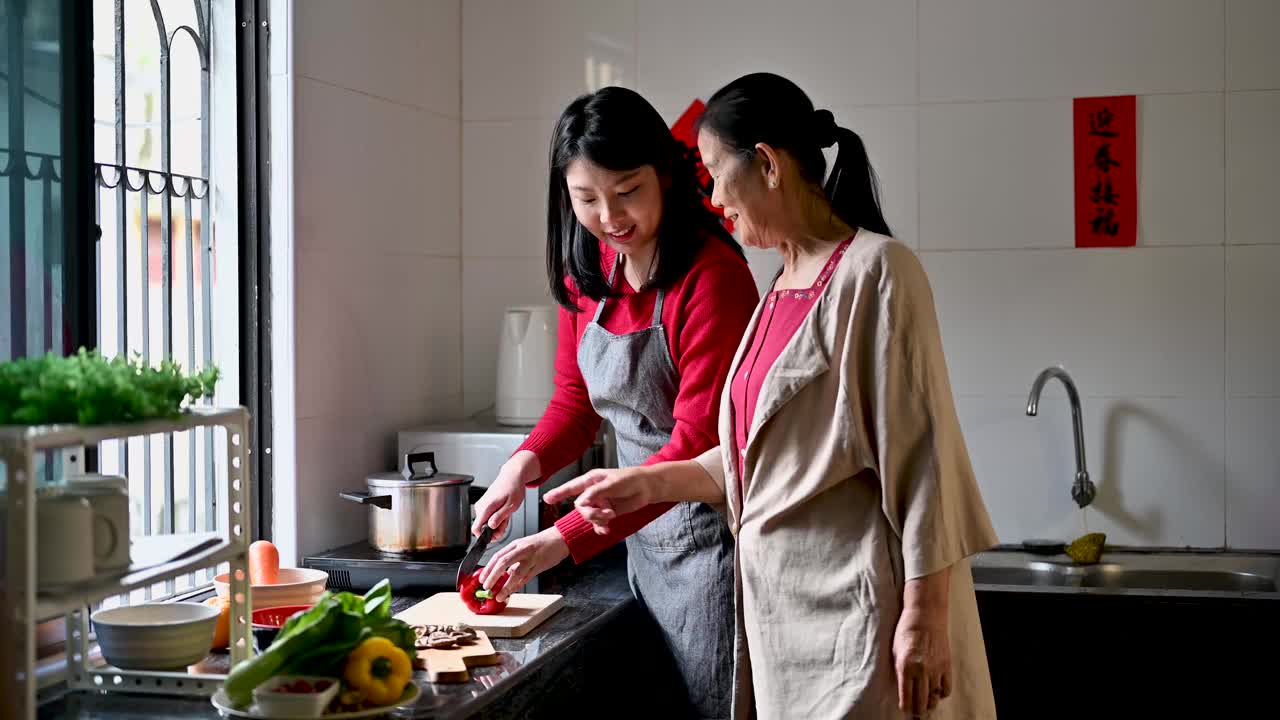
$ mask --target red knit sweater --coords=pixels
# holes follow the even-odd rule
[[[691,459],[718,444],[718,420],[721,395],[733,357],[760,297],[746,262],[722,241],[708,238],[686,275],[668,289],[662,315],[680,384],[672,412],[676,421],[670,442],[649,458],[644,464]],[[579,313],[560,308],[556,365],[556,389],[544,415],[520,448],[537,454],[544,478],[551,475],[578,459],[595,439],[601,420],[593,408],[577,360],[578,344],[599,303],[578,296]],[[576,510],[555,523],[576,562],[580,563],[629,536],[671,508],[671,502],[652,505],[615,520],[608,535],[597,535]],[[617,335],[642,330],[651,324],[657,290],[637,293],[623,278],[615,283],[624,296],[609,299],[600,321],[605,329]],[[602,266],[607,274],[615,261],[615,253],[602,244]]]

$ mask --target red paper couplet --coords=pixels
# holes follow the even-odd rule
[[[1137,232],[1136,101],[1134,96],[1075,98],[1073,104],[1074,127],[1075,209],[1076,247],[1131,247],[1136,245]]]

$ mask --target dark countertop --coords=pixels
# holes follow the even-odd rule
[[[621,643],[631,645],[657,642],[652,634],[646,634],[626,580],[625,555],[620,548],[579,567],[562,566],[559,573],[544,574],[542,592],[566,595],[564,607],[525,638],[492,640],[502,659],[498,666],[473,669],[470,683],[432,685],[421,671],[414,676],[424,691],[415,706],[393,712],[395,718],[532,718],[535,708],[575,701],[585,692],[603,692],[602,679],[590,679],[592,667]],[[68,692],[41,705],[38,716],[42,720],[66,719],[214,720],[221,717],[208,699],[84,692]],[[397,597],[392,607],[397,613],[417,603],[422,597]]]

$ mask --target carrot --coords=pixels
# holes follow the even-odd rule
[[[249,549],[249,571],[251,585],[255,586],[276,584],[278,580],[280,560],[277,548],[269,541],[262,540],[252,543]]]

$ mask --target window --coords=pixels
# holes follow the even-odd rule
[[[75,228],[85,229],[87,217],[75,211],[87,203],[82,182],[87,139],[74,124],[63,121],[70,110],[66,100],[88,75],[77,71],[77,24],[68,12],[66,0],[8,0],[0,6],[0,99],[0,299],[0,359],[67,351],[82,333],[77,285],[85,280],[77,271],[76,249],[67,242]],[[40,458],[37,470],[41,477],[51,477],[60,469],[54,457]],[[5,479],[0,471],[0,488]]]
[[[257,32],[242,32],[237,12],[254,12],[254,3],[222,0],[5,0],[0,21],[6,48],[0,55],[0,80],[6,97],[0,116],[0,204],[5,220],[0,247],[0,292],[5,310],[0,326],[0,360],[96,346],[105,355],[137,355],[154,364],[167,356],[190,370],[216,365],[222,371],[214,404],[258,406],[258,377],[241,387],[242,345],[254,353],[253,370],[263,366],[255,337],[248,334],[242,306],[242,283],[266,272],[264,258],[242,252],[242,220],[243,193],[257,188],[241,179],[243,127],[256,128],[257,88],[261,83],[240,77],[242,44],[255,48]],[[224,474],[211,432],[198,431],[109,442],[87,450],[88,469],[129,478],[132,535],[157,535],[218,530],[216,479]],[[141,591],[133,600],[171,595],[209,582],[212,571]],[[40,470],[42,482],[60,482],[70,456],[47,457]],[[84,173],[83,193],[73,197],[72,188],[81,188],[69,171]],[[242,272],[242,261],[255,256],[251,274]],[[84,221],[80,233],[66,224],[74,218]]]
[[[213,223],[212,125],[210,0],[158,2],[154,0],[94,0],[93,45],[94,140],[96,195],[95,216],[101,231],[97,257],[97,341],[104,355],[140,355],[148,362],[169,356],[188,369],[229,365],[219,345],[226,340],[225,299],[236,292],[235,266],[220,256],[236,251],[236,229]],[[215,478],[220,460],[213,451],[213,432],[200,431],[103,443],[98,460],[101,472],[129,477],[132,533],[147,535],[217,530]],[[237,398],[234,373],[225,374],[219,388],[219,398]],[[164,594],[186,588],[170,582]]]

